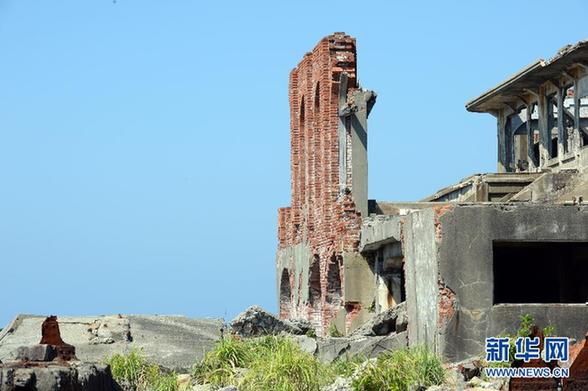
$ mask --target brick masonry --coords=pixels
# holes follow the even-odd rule
[[[342,73],[346,73],[348,78],[346,95],[349,101],[351,95],[357,88],[355,39],[343,33],[335,33],[322,39],[311,52],[307,53],[299,64],[290,72],[289,87],[291,146],[291,206],[278,209],[278,240],[280,249],[303,243],[310,249],[312,256],[309,260],[309,296],[307,302],[287,303],[288,295],[281,295],[280,316],[285,319],[294,313],[305,316],[315,323],[319,329],[326,329],[337,312],[343,307],[344,277],[342,263],[342,252],[358,250],[361,216],[354,204],[351,176],[351,162],[347,159],[346,178],[340,178],[339,143],[338,131],[340,124],[339,111],[340,79]],[[280,292],[289,292],[292,301],[293,281],[299,274],[291,265],[290,287],[282,286],[288,279],[280,279]],[[344,145],[350,150],[349,134],[348,130]],[[341,179],[345,182],[341,192]],[[352,156],[348,150],[346,156]]]

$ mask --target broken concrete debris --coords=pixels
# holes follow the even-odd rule
[[[108,366],[94,363],[85,363],[78,361],[75,355],[75,347],[66,343],[62,340],[56,316],[49,316],[42,322],[42,337],[40,343],[35,345],[19,347],[17,351],[17,358],[0,364],[0,391],[29,390],[47,391],[60,390],[103,391],[119,390],[118,386],[113,379]]]
[[[406,303],[402,302],[392,308],[378,314],[350,334],[353,336],[378,336],[387,335],[393,332],[401,332],[407,330],[407,324]]]
[[[360,329],[367,330],[377,329],[378,334],[373,332],[346,337],[314,338],[304,335],[301,328],[295,327],[289,322],[280,320],[270,313],[257,306],[252,306],[235,318],[230,324],[230,329],[234,335],[241,337],[258,337],[266,335],[290,335],[291,339],[299,345],[302,350],[315,355],[322,361],[329,363],[336,360],[356,356],[374,358],[384,351],[392,351],[404,348],[408,346],[407,334],[401,320],[399,324],[402,331],[396,332],[394,328],[390,328],[390,322],[394,322],[398,319],[403,319],[402,305],[387,317],[382,317],[380,321],[375,323],[371,321]]]
[[[243,337],[254,337],[266,335],[276,335],[282,333],[303,334],[303,330],[297,326],[285,320],[281,320],[258,306],[251,306],[229,323],[230,330],[234,334]]]
[[[291,324],[300,329],[301,333],[303,334],[312,333],[310,334],[315,333],[314,327],[312,325],[307,319],[301,318],[291,318],[287,320],[287,321]]]

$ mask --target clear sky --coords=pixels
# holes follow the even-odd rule
[[[437,1],[425,2],[267,1],[204,2],[172,0],[56,0],[50,1],[0,0],[0,328],[18,313],[57,314],[145,313],[232,317],[251,303],[276,311],[275,265],[277,207],[289,205],[289,118],[287,92],[288,73],[322,36],[341,30],[357,37],[359,77],[363,85],[379,93],[369,124],[369,197],[381,200],[417,200],[472,173],[495,171],[496,155],[495,121],[490,115],[467,113],[463,104],[536,59],[552,57],[560,47],[588,37],[581,20],[588,10],[583,1],[568,1],[561,13],[552,1]]]

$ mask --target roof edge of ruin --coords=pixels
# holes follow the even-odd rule
[[[500,93],[505,88],[530,75],[539,70],[550,66],[557,63],[558,61],[575,52],[588,46],[588,39],[579,41],[573,45],[566,45],[560,49],[558,51],[555,56],[547,60],[540,59],[529,65],[499,84],[466,103],[465,108],[471,112],[487,112],[488,110],[478,107]]]
[[[512,84],[521,79],[525,76],[545,66],[545,62],[543,59],[539,59],[534,62],[528,65],[520,71],[512,75],[507,79],[488,90],[477,97],[471,100],[466,103],[466,110],[473,112],[486,112],[478,109],[478,106],[491,98],[499,93],[505,87]]]

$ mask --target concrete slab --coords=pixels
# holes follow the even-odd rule
[[[222,319],[195,319],[179,316],[135,315],[112,315],[108,316],[58,317],[62,339],[76,348],[76,356],[81,360],[87,362],[100,362],[106,357],[115,353],[127,353],[133,348],[141,350],[149,361],[182,372],[186,371],[209,350],[220,337],[223,324]],[[38,344],[41,338],[41,325],[46,316],[28,315],[18,315],[11,323],[0,332],[0,361],[15,359],[18,347]]]

